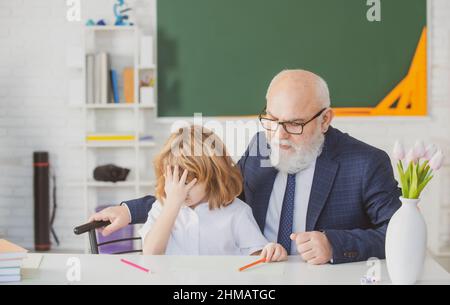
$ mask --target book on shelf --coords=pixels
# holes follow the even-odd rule
[[[134,141],[136,140],[136,136],[131,134],[91,134],[86,136],[86,140],[89,142],[102,141]]]
[[[94,72],[94,104],[100,104],[101,98],[100,80],[101,78],[101,63],[100,54],[95,54],[95,58],[94,65],[95,63]]]
[[[154,136],[150,135],[143,135],[139,137],[139,141],[144,142],[149,142],[154,141]]]
[[[118,82],[118,78],[117,71],[113,69],[112,69],[110,73],[111,75],[111,82],[113,99],[115,104],[118,104],[120,99]]]
[[[134,69],[132,68],[125,68],[123,72],[123,76],[124,94],[125,102],[128,103],[134,103],[135,96],[134,91]]]
[[[110,71],[109,56],[107,53],[103,52],[99,54],[101,63],[100,66],[100,103],[102,104],[106,104],[111,102],[111,90]]]
[[[95,88],[94,80],[95,66],[95,55],[89,53],[86,57],[86,103],[89,104],[94,104],[95,102],[94,88]]]
[[[112,97],[112,87],[110,63],[110,58],[108,53],[104,52],[99,52],[101,53],[89,54],[86,55],[86,104],[105,104],[113,102]]]

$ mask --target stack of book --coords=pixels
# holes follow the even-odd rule
[[[21,281],[21,269],[23,260],[27,257],[27,250],[12,243],[2,239],[0,239],[0,282],[17,282]]]
[[[106,51],[94,54],[87,54],[86,59],[86,100],[87,104],[99,104],[120,103],[119,80],[118,71],[111,69],[110,56]],[[125,68],[122,75],[123,81],[123,86],[125,103],[134,103],[134,68]]]

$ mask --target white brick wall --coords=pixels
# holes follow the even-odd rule
[[[82,23],[66,21],[67,7],[64,0],[0,0],[0,205],[0,236],[5,235],[10,239],[29,247],[33,246],[32,152],[36,150],[51,150],[51,160],[58,177],[58,200],[60,207],[56,224],[56,229],[60,236],[63,249],[82,249],[83,241],[72,234],[72,227],[84,220],[82,188],[70,187],[70,181],[82,179],[82,173],[79,167],[82,152],[73,148],[73,144],[80,144],[83,136],[81,111],[68,106],[68,86],[75,73],[66,66],[66,48],[80,44]],[[450,51],[449,47],[450,31],[450,0],[430,0],[431,7],[429,24],[430,30],[429,45],[430,89],[429,96],[430,118],[405,120],[392,118],[356,119],[342,118],[335,121],[335,126],[371,144],[390,151],[395,139],[402,139],[408,144],[412,144],[405,135],[405,130],[426,141],[432,141],[442,146],[450,157],[450,101]],[[423,207],[429,224],[433,251],[450,244],[450,202],[449,196],[450,166],[448,161],[447,166],[427,191]],[[105,18],[113,22],[112,7],[114,0],[82,0],[82,20]],[[138,23],[149,31],[153,31],[152,19],[155,13],[152,9],[155,0],[135,0],[136,4],[144,9],[137,11]],[[170,124],[160,123],[157,139],[164,139]]]
[[[66,64],[66,51],[70,46],[81,45],[82,22],[67,22],[66,17],[68,8],[65,0],[18,0],[8,1],[0,0],[0,174],[0,235],[32,249],[33,243],[33,227],[32,152],[38,150],[51,151],[51,162],[58,178],[58,197],[59,209],[55,226],[61,240],[61,249],[77,250],[83,248],[83,240],[72,235],[73,226],[85,220],[82,188],[69,186],[72,181],[80,181],[84,176],[79,163],[82,159],[82,151],[73,146],[81,143],[83,136],[83,117],[80,110],[68,106],[68,87],[75,74]],[[103,18],[113,23],[113,0],[82,0],[82,20],[89,18],[99,19]],[[150,8],[154,0],[135,0],[144,11],[139,15],[144,21],[138,24],[150,26],[149,18],[154,14]]]

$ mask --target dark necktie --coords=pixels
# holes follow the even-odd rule
[[[296,174],[289,174],[288,176],[282,207],[279,225],[278,236],[278,243],[282,245],[286,250],[289,256],[291,249],[291,242],[290,235],[294,232],[292,231],[293,227],[294,205],[295,191],[295,182]]]

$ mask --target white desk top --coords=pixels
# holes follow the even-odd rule
[[[312,266],[305,263],[297,256],[291,256],[287,262],[265,264],[261,264],[243,272],[238,272],[238,268],[254,261],[259,257],[252,257],[230,256],[226,257],[216,256],[191,257],[187,256],[134,256],[80,255],[58,254],[45,254],[39,269],[32,272],[23,269],[23,280],[18,284],[159,284],[196,285],[200,284],[219,285],[288,285],[311,284],[352,284],[359,285],[361,277],[365,276],[370,267],[365,262],[337,265]],[[427,257],[422,278],[418,282],[418,284],[445,284],[450,285],[450,275],[430,257]],[[70,257],[75,257],[79,259],[81,269],[81,282],[69,282],[66,276],[69,269],[67,262]],[[120,262],[121,257],[134,263],[151,270],[151,273],[146,273]],[[381,260],[381,284],[390,284],[385,262]]]

